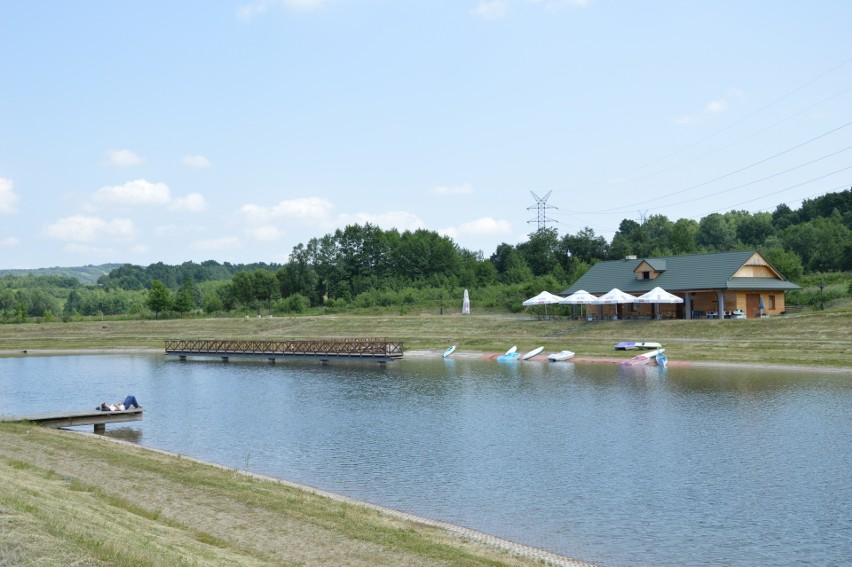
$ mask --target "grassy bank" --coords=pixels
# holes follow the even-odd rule
[[[269,565],[432,566],[509,566],[542,565],[533,558],[526,558],[452,534],[448,531],[333,499],[280,483],[102,438],[20,424],[0,423],[0,565],[229,566]]]
[[[0,351],[12,352],[71,349],[162,349],[166,338],[269,339],[303,339],[333,337],[385,337],[403,341],[406,350],[442,350],[451,344],[458,344],[458,351],[502,352],[514,344],[521,350],[544,344],[546,350],[569,349],[584,357],[613,357],[613,344],[627,340],[654,341],[663,343],[671,360],[735,362],[848,367],[852,358],[852,305],[844,304],[829,310],[761,319],[727,320],[602,321],[536,320],[525,314],[438,315],[433,313],[370,315],[334,315],[233,319],[194,319],[60,322],[0,325]]]

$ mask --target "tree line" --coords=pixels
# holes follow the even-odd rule
[[[589,228],[561,236],[552,228],[542,228],[517,245],[501,243],[490,256],[462,248],[450,238],[428,230],[405,231],[385,230],[371,224],[351,225],[294,247],[286,263],[222,264],[212,260],[170,266],[160,262],[144,267],[125,263],[99,278],[96,286],[84,284],[69,276],[0,276],[0,315],[4,320],[60,315],[66,319],[78,316],[156,313],[229,312],[302,312],[313,307],[334,310],[427,304],[436,305],[468,288],[477,290],[481,305],[517,309],[524,296],[546,289],[560,291],[575,281],[596,262],[629,256],[652,257],[758,248],[787,279],[796,282],[811,274],[852,272],[852,189],[805,200],[797,211],[782,203],[772,213],[739,211],[711,214],[699,220],[683,219],[672,221],[663,215],[653,215],[641,222],[624,219],[610,242]]]

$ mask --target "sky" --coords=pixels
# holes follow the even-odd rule
[[[371,223],[385,229],[435,231],[488,258],[501,243],[519,244],[542,224],[564,236],[589,228],[609,242],[623,219],[641,221],[651,215],[695,219],[730,210],[767,211],[852,187],[852,4],[846,0],[787,1],[739,0],[230,0],[24,1],[0,0],[0,269],[119,263],[286,262],[294,247],[351,224]]]

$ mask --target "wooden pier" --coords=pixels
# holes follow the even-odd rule
[[[403,344],[383,338],[339,338],[333,339],[269,341],[265,340],[205,340],[171,339],[165,341],[165,354],[178,356],[182,361],[189,357],[217,357],[227,362],[231,357],[252,358],[264,358],[271,362],[281,360],[304,359],[319,360],[325,363],[332,360],[367,361],[383,363],[401,359],[403,355]]]
[[[133,408],[124,410],[112,411],[91,410],[87,411],[35,414],[19,416],[0,417],[0,421],[19,422],[33,422],[49,428],[59,428],[84,425],[94,425],[94,433],[104,433],[106,423],[138,421],[143,420],[143,408]]]

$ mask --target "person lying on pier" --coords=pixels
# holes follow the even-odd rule
[[[136,408],[140,408],[140,407],[134,395],[128,395],[122,403],[118,403],[110,404],[105,402],[100,405],[99,409],[102,411],[122,411],[126,409]]]

